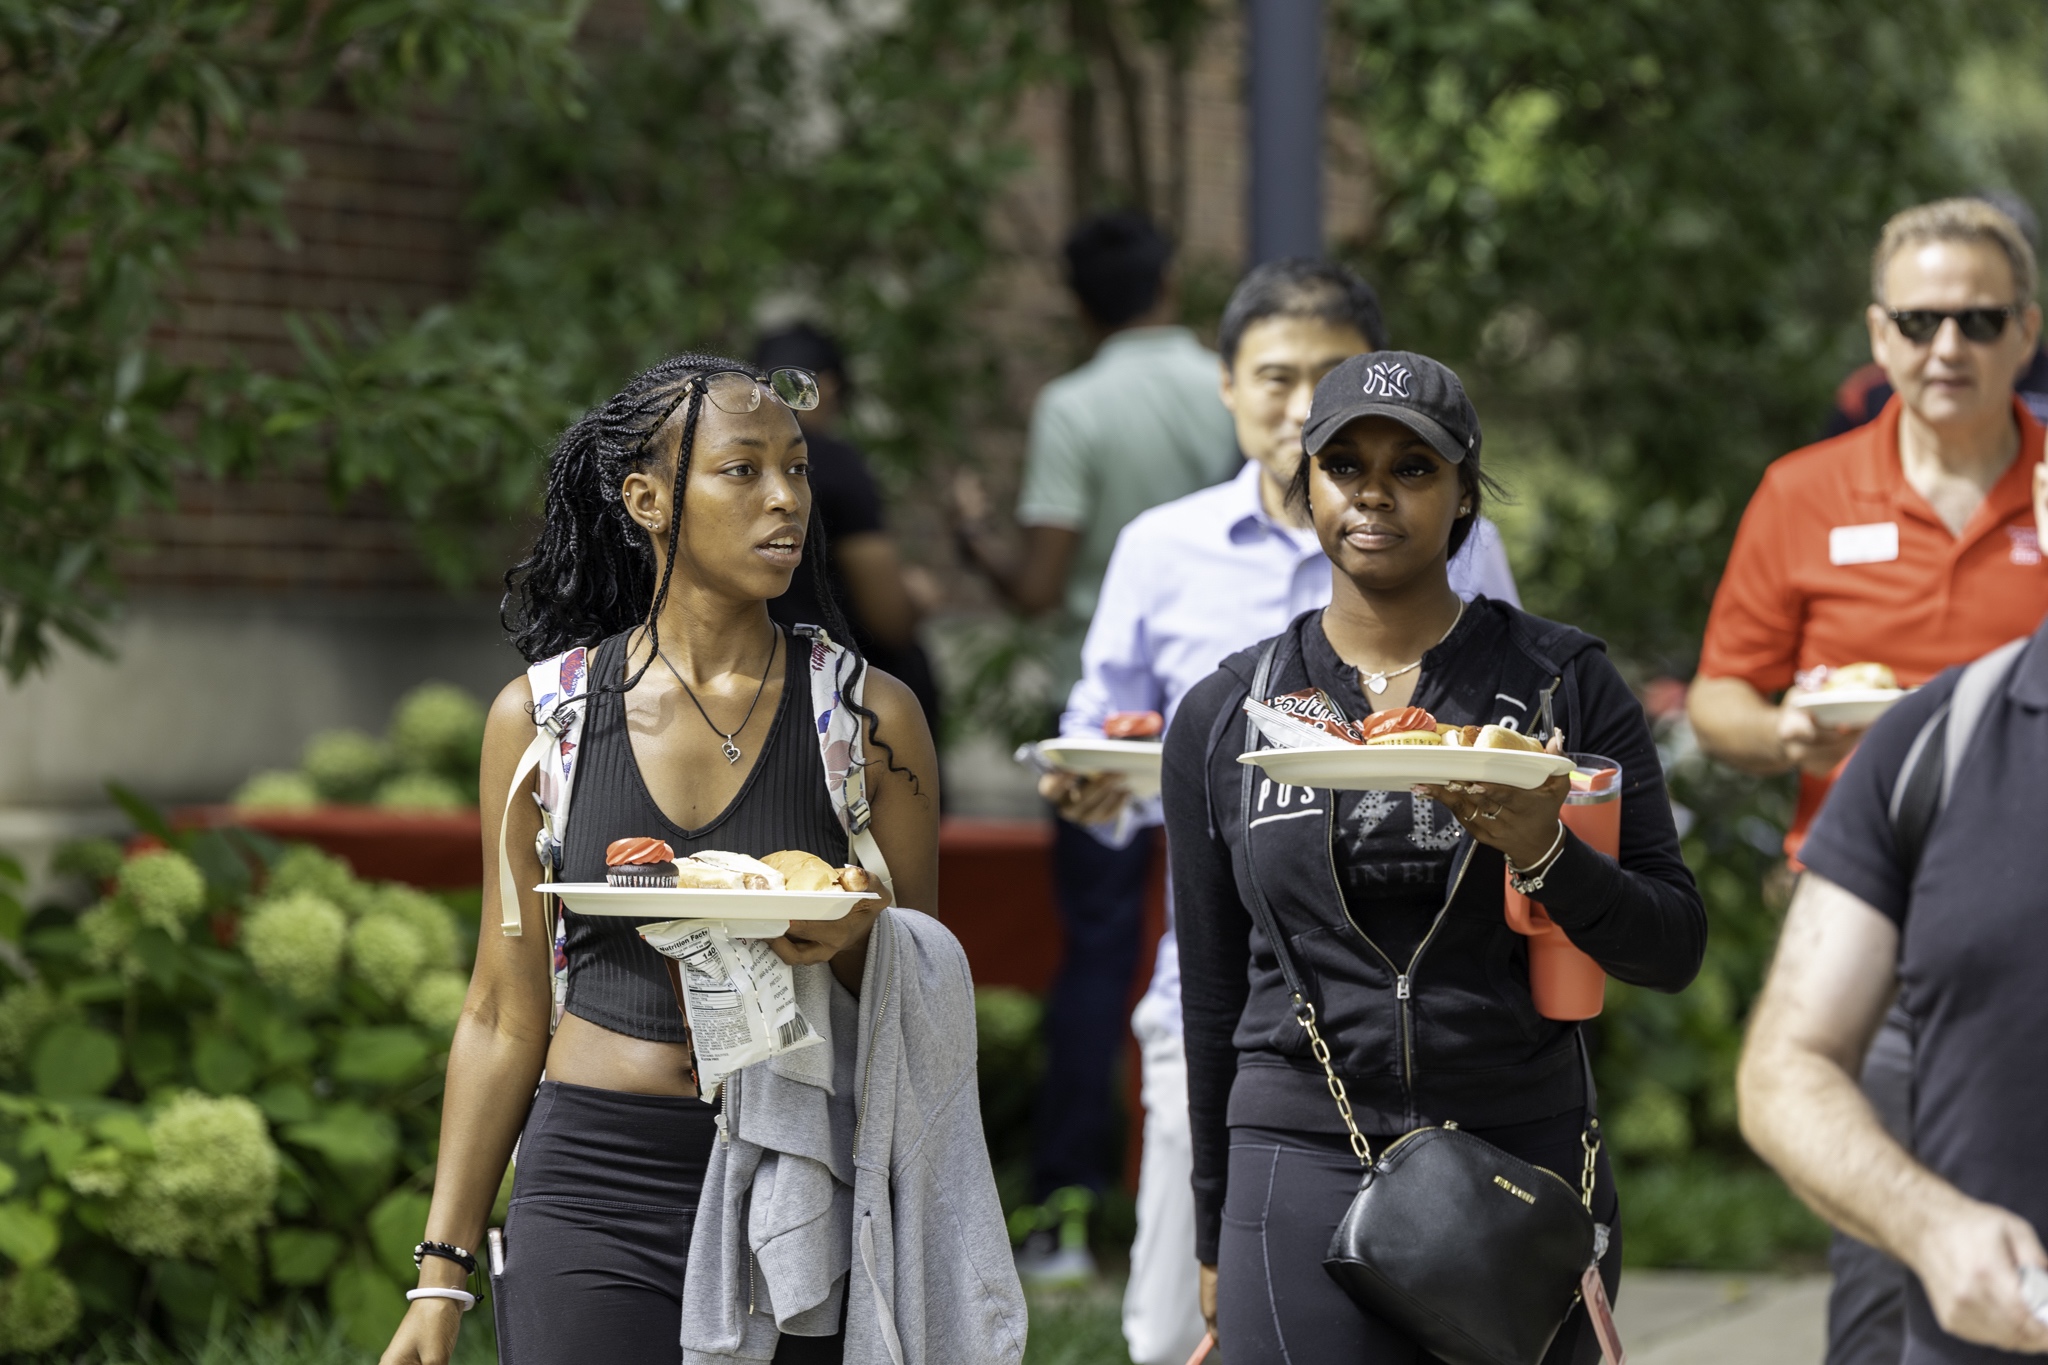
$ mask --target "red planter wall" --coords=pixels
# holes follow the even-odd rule
[[[349,862],[358,876],[369,879],[399,881],[426,888],[464,888],[481,884],[481,815],[475,810],[452,813],[394,812],[363,807],[333,806],[307,811],[243,811],[224,806],[182,808],[172,813],[172,824],[179,828],[242,826],[284,841],[310,843]]]

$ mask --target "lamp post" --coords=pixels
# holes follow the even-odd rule
[[[1321,0],[1246,0],[1246,69],[1250,165],[1248,215],[1251,265],[1287,256],[1322,254],[1322,135]]]

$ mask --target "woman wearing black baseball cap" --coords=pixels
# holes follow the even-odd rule
[[[1293,496],[1306,501],[1334,574],[1331,606],[1299,616],[1281,636],[1232,657],[1185,699],[1167,739],[1164,793],[1181,953],[1203,1302],[1225,1360],[1342,1365],[1424,1358],[1405,1330],[1358,1305],[1322,1266],[1335,1229],[1361,1182],[1350,1121],[1374,1151],[1413,1129],[1449,1123],[1573,1184],[1590,1168],[1592,1217],[1610,1231],[1599,1267],[1610,1294],[1618,1285],[1620,1233],[1613,1180],[1603,1151],[1588,1162],[1588,1081],[1575,1025],[1541,1017],[1531,996],[1526,942],[1503,919],[1507,873],[1532,890],[1575,945],[1618,979],[1659,990],[1680,991],[1699,969],[1706,933],[1703,905],[1681,855],[1654,745],[1640,707],[1594,637],[1483,597],[1463,605],[1445,571],[1492,485],[1481,471],[1481,426],[1456,374],[1421,355],[1383,351],[1346,360],[1317,385]],[[1264,667],[1259,699],[1317,688],[1351,720],[1418,705],[1449,725],[1500,725],[1619,761],[1624,779],[1619,861],[1582,844],[1560,821],[1566,778],[1526,791],[1497,785],[1355,792],[1278,787],[1236,759],[1249,746],[1241,708]],[[1254,930],[1254,890],[1285,945],[1331,1055],[1331,1077],[1315,1059],[1268,932]],[[1586,1363],[1599,1355],[1584,1306],[1574,1306],[1543,1360]]]

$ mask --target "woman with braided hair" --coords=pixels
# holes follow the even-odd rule
[[[816,401],[813,377],[793,368],[767,374],[723,357],[685,354],[653,367],[569,429],[554,448],[540,535],[507,580],[504,619],[515,645],[531,661],[586,646],[589,690],[558,879],[603,882],[608,842],[642,835],[666,840],[680,857],[712,848],[756,856],[800,848],[836,866],[850,862],[849,839],[829,795],[810,704],[810,648],[773,624],[765,604],[785,591],[802,556],[824,552],[807,483],[806,441],[792,413]],[[662,957],[637,937],[634,920],[564,914],[568,993],[559,1027],[550,1035],[552,955],[539,896],[538,811],[523,789],[513,793],[504,827],[523,932],[499,932],[499,806],[535,733],[535,692],[524,674],[503,689],[490,712],[482,764],[486,912],[473,979],[450,1052],[436,1177],[415,1299],[383,1358],[387,1365],[437,1365],[450,1359],[477,1250],[516,1140],[520,1144],[498,1309],[505,1361],[678,1362],[683,1276],[717,1132],[716,1109],[699,1099],[688,1032]],[[870,672],[858,711],[866,737],[872,825],[901,905],[931,909],[936,899],[938,800],[935,750],[917,700],[896,678]],[[839,921],[794,924],[770,946],[789,964],[829,963],[837,990],[859,997],[871,935],[888,900],[880,893]],[[842,1336],[782,1334],[774,1360],[840,1362]],[[821,622],[837,643],[851,640],[841,620]]]

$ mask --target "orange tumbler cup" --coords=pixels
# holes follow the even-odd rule
[[[1505,915],[1509,927],[1528,938],[1530,988],[1538,1014],[1553,1020],[1581,1020],[1599,1015],[1604,1007],[1605,971],[1589,956],[1577,948],[1538,903],[1514,889],[1511,881],[1506,888]],[[1621,772],[1619,764],[1598,755],[1573,754],[1572,786],[1560,815],[1564,825],[1589,846],[1611,857],[1618,857],[1620,828]]]

